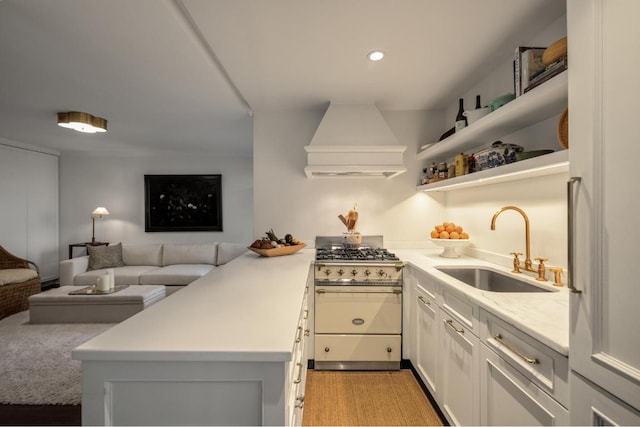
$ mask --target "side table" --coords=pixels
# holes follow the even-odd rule
[[[75,243],[69,244],[69,259],[73,258],[73,248],[78,247],[82,247],[86,248],[88,246],[108,246],[110,242],[83,242],[79,243]]]

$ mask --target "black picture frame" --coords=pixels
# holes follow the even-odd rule
[[[221,174],[206,174],[204,175],[144,175],[145,189],[145,232],[173,232],[196,231],[223,231],[222,224],[222,205]]]

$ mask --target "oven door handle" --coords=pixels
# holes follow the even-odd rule
[[[365,291],[367,290],[360,291],[344,291],[334,290],[328,291],[324,289],[317,289],[316,292],[318,294],[332,293],[339,294],[401,294],[403,290],[399,289],[394,289],[390,291]]]

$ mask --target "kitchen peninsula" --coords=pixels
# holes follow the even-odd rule
[[[272,425],[300,424],[304,387],[304,366],[297,365],[298,357],[306,365],[306,352],[297,348],[307,328],[300,323],[307,315],[307,292],[313,277],[310,271],[315,250],[305,249],[292,256],[263,258],[248,252],[226,265],[213,271],[174,295],[118,325],[74,350],[73,357],[82,361],[83,393],[83,425],[181,424]],[[466,287],[432,268],[439,265],[482,265],[508,272],[506,268],[468,257],[453,260],[439,257],[439,249],[396,250],[411,271],[426,272],[459,299],[489,312],[525,332],[566,359],[568,352],[568,294],[566,288],[554,289],[550,283],[541,285],[553,291],[533,294],[493,293]],[[413,361],[415,344],[410,341],[412,298],[406,298],[402,357]],[[405,292],[415,298],[414,291],[405,277]]]
[[[75,349],[72,357],[82,361],[82,425],[282,425],[290,423],[285,413],[294,411],[286,398],[304,367],[291,366],[294,342],[302,336],[297,327],[306,293],[305,286],[314,252],[307,249],[290,256],[264,258],[248,252],[229,263],[216,269],[177,293]]]

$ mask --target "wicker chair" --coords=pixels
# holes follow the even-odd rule
[[[32,295],[41,292],[41,281],[37,266],[32,262],[18,257],[12,254],[0,246],[0,274],[2,274],[2,270],[25,269],[30,269],[30,263],[38,274],[34,277],[5,284],[0,284],[0,319],[24,310],[28,310],[29,306],[28,298]]]

